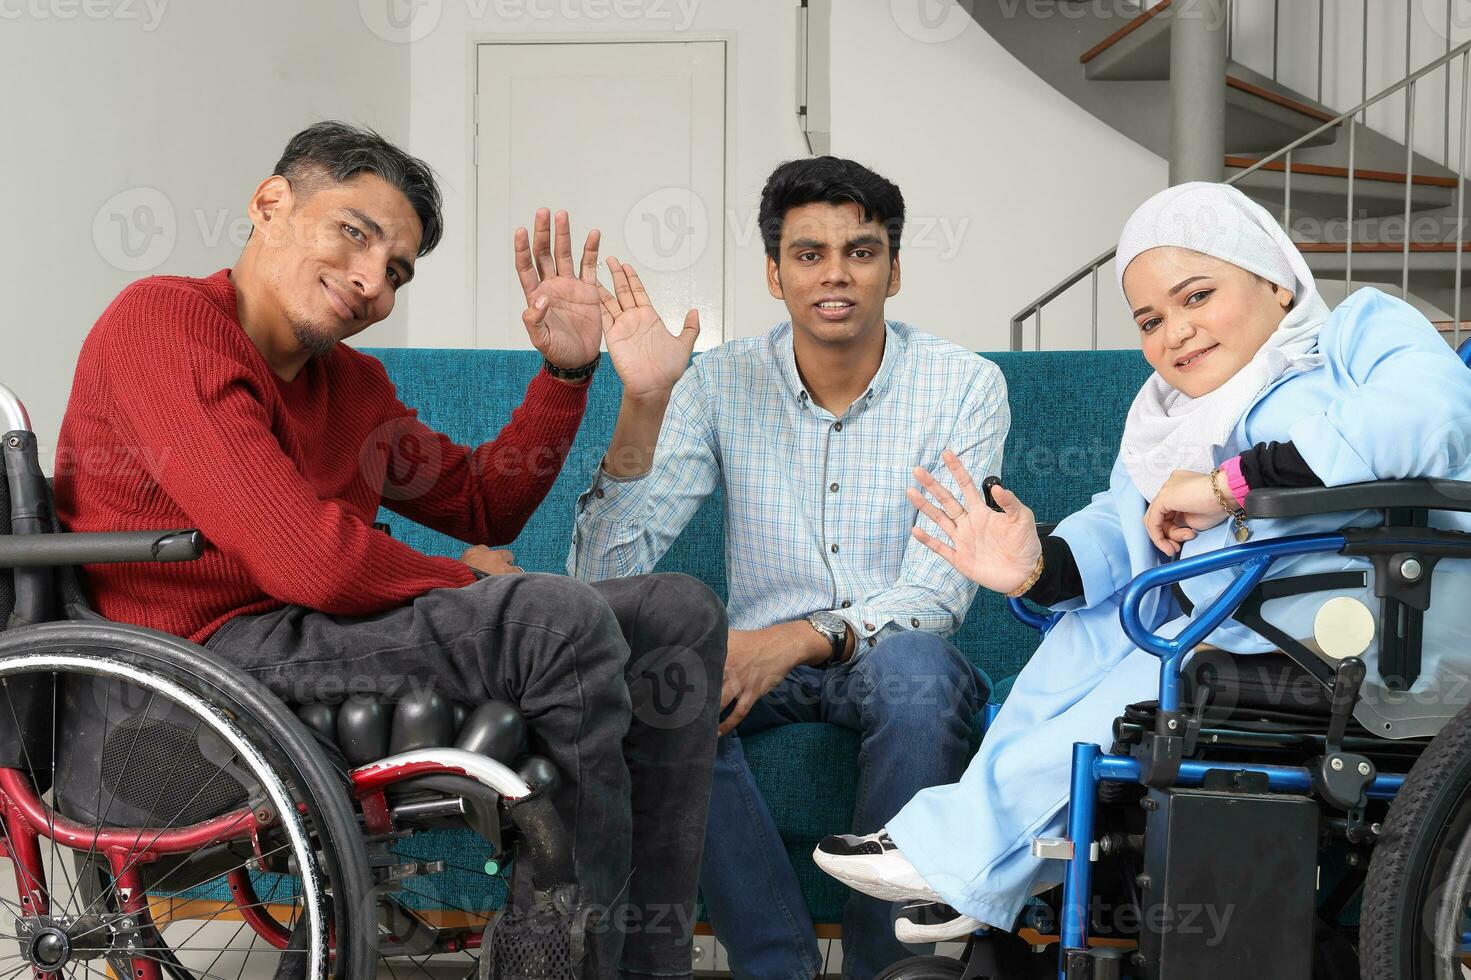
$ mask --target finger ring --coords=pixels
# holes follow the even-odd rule
[[[949,515],[947,511],[947,516],[953,521],[957,521],[963,517],[966,516],[967,512],[965,508],[961,506],[959,513],[955,515]]]

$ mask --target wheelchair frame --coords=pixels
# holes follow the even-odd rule
[[[1138,575],[1125,589],[1120,614],[1123,630],[1138,647],[1161,659],[1155,732],[1148,733],[1150,765],[1137,756],[1108,754],[1097,743],[1074,743],[1066,838],[1034,842],[1034,852],[1066,861],[1060,923],[1059,980],[1092,980],[1099,975],[1117,976],[1117,965],[1095,971],[1097,950],[1089,947],[1088,911],[1096,852],[1095,829],[1101,785],[1109,782],[1161,788],[1201,787],[1210,771],[1253,774],[1263,778],[1270,793],[1313,794],[1316,773],[1308,767],[1186,760],[1184,754],[1186,717],[1180,706],[1180,680],[1185,657],[1239,608],[1280,558],[1326,552],[1373,557],[1379,572],[1394,581],[1376,587],[1388,610],[1403,599],[1407,587],[1423,586],[1423,609],[1429,605],[1429,580],[1438,559],[1471,557],[1471,534],[1425,527],[1425,510],[1471,511],[1471,483],[1392,481],[1333,488],[1254,492],[1249,503],[1251,517],[1281,517],[1376,508],[1387,514],[1410,511],[1410,527],[1355,528],[1252,542],[1160,565]],[[1198,575],[1240,567],[1235,579],[1174,638],[1159,637],[1145,626],[1141,608],[1149,594]],[[1406,774],[1373,772],[1361,781],[1365,799],[1392,800],[1404,784]],[[1016,598],[1008,605],[1017,618],[1045,635],[1065,613],[1040,614]],[[1391,630],[1380,630],[1382,646],[1408,674],[1419,675],[1418,629],[1413,650],[1390,650]],[[1356,657],[1341,661],[1335,676],[1341,682],[1357,668],[1361,682],[1363,661]],[[1406,557],[1422,562],[1423,578],[1418,582],[1401,573]],[[1327,667],[1319,661],[1298,664],[1321,682]],[[1462,936],[1462,950],[1471,950],[1471,932]],[[1399,676],[1404,688],[1414,680]]]
[[[121,913],[136,917],[140,930],[150,926],[151,907],[141,867],[164,856],[189,854],[201,847],[248,840],[258,861],[264,861],[261,833],[280,820],[269,808],[246,807],[190,826],[153,833],[152,829],[118,828],[95,830],[60,815],[39,798],[24,771],[0,767],[0,821],[5,827],[0,856],[13,862],[21,902],[33,916],[48,917],[51,913],[41,841],[106,858],[124,904]],[[392,756],[350,771],[353,797],[363,809],[366,834],[390,834],[394,828],[385,790],[407,779],[430,775],[466,776],[513,802],[531,794],[531,788],[514,772],[495,760],[459,749],[424,749]],[[277,950],[287,949],[291,933],[271,916],[255,892],[249,869],[241,866],[226,873],[242,917],[258,935]],[[440,954],[479,949],[483,937],[472,929],[465,936],[451,938]],[[158,961],[140,958],[133,963],[135,980],[164,980]]]
[[[270,800],[248,800],[244,807],[183,827],[90,827],[67,818],[44,801],[22,759],[20,768],[0,767],[0,856],[11,861],[23,914],[43,923],[52,919],[55,882],[47,882],[43,845],[85,854],[107,864],[119,899],[117,912],[87,932],[103,929],[115,939],[156,933],[144,867],[164,857],[234,842],[248,843],[252,859],[224,874],[242,920],[273,949],[286,951],[293,937],[256,893],[250,870],[269,871],[260,835],[283,821],[298,825],[309,804],[280,797],[272,786]],[[37,462],[35,441],[23,403],[0,384],[0,477],[11,506],[5,515],[12,533],[0,535],[0,570],[14,571],[16,620],[0,636],[7,647],[20,639],[125,649],[131,643],[165,647],[210,666],[202,676],[206,685],[225,685],[228,670],[207,651],[178,638],[106,620],[87,609],[69,607],[53,616],[52,569],[98,562],[168,562],[196,560],[205,546],[198,530],[66,533],[50,526],[49,493]],[[538,903],[576,912],[569,843],[548,797],[503,763],[484,755],[451,746],[403,751],[349,770],[346,791],[361,812],[366,836],[395,834],[395,814],[387,790],[410,779],[446,776],[469,781],[498,798],[532,858],[532,881]],[[479,949],[490,933],[469,926],[430,927],[428,956]],[[165,961],[111,947],[106,957],[130,963],[134,980],[162,980],[175,974]],[[103,675],[172,683],[118,657]],[[0,663],[0,680],[26,666],[24,655]],[[34,959],[36,938],[21,926],[22,958]],[[263,688],[252,696],[268,699],[293,724],[294,712]],[[373,953],[393,956],[405,943],[396,935]],[[202,695],[176,686],[183,695],[221,711]],[[327,771],[324,755],[308,741],[306,751],[316,754],[322,771]],[[334,950],[334,937],[314,934],[312,940]],[[38,978],[57,975],[41,967],[29,967]],[[252,752],[256,748],[236,730],[233,737]],[[504,858],[498,838],[493,859]],[[17,717],[18,732],[27,730]]]

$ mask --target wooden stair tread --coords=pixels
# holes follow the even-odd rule
[[[1228,74],[1226,81],[1228,86],[1271,102],[1279,106],[1327,123],[1337,117],[1331,114]],[[1081,55],[1080,62],[1085,65],[1171,7],[1173,0],[1163,0],[1158,5],[1143,12]]]
[[[1294,163],[1292,169],[1294,175],[1306,175],[1323,176],[1347,179],[1349,171],[1344,167],[1307,163]],[[1361,168],[1355,168],[1353,172],[1355,180],[1360,180],[1404,184],[1406,174]],[[1412,184],[1417,185],[1455,189],[1458,183],[1456,178],[1416,174],[1410,179]],[[1248,156],[1227,154],[1224,166],[1235,169],[1244,169],[1256,165],[1257,159]],[[1262,166],[1261,170],[1285,173],[1286,169],[1284,161],[1276,160]]]
[[[1402,253],[1405,249],[1404,242],[1353,242],[1354,253]],[[1346,242],[1295,242],[1296,247],[1303,253],[1343,253],[1346,249]],[[1421,243],[1411,242],[1409,248],[1410,253],[1453,253],[1457,250],[1455,242],[1429,243]],[[1471,251],[1471,241],[1462,243],[1462,251]]]
[[[1226,82],[1227,86],[1268,101],[1285,108],[1324,122],[1332,122],[1337,116],[1302,103],[1288,97],[1227,74]]]
[[[1084,64],[1088,63],[1118,42],[1141,27],[1154,17],[1171,6],[1172,0],[1163,0],[1158,5],[1142,13],[1113,33],[1085,52],[1080,56],[1080,63]]]

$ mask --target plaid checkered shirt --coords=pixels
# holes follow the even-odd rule
[[[599,468],[589,489],[579,497],[568,566],[569,574],[590,581],[649,572],[716,487],[723,489],[729,614],[732,629],[761,629],[827,609],[846,620],[859,640],[858,653],[892,629],[919,629],[947,636],[958,628],[974,597],[977,586],[910,536],[916,522],[933,535],[940,532],[905,499],[917,465],[957,492],[940,454],[947,448],[956,453],[977,482],[999,472],[1010,419],[1004,377],[992,361],[896,321],[887,321],[883,361],[867,390],[839,417],[814,404],[796,367],[790,323],[782,323],[764,336],[733,341],[698,357],[674,388],[649,472],[632,479],[616,479]]]

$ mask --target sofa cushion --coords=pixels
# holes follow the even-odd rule
[[[1054,522],[1086,504],[1093,493],[1106,487],[1128,407],[1149,370],[1138,351],[1005,352],[984,355],[995,362],[1006,377],[1012,421],[1002,473],[1006,484],[1045,522]],[[846,892],[811,863],[810,852],[822,835],[848,829],[855,793],[857,736],[827,725],[794,725],[747,739],[746,755],[786,843],[816,922],[838,921]],[[424,422],[466,446],[492,438],[509,418],[542,360],[534,351],[369,349],[386,367],[404,403],[417,409]],[[577,497],[588,486],[610,438],[622,390],[605,355],[605,363],[593,379],[587,414],[565,465],[548,496],[511,547],[520,566],[532,571],[564,573]],[[982,592],[952,642],[998,683],[992,700],[1000,700],[1037,645],[1037,634],[1013,619],[1001,597]],[[723,599],[726,595],[722,502],[718,493],[699,510],[657,569],[688,573],[706,582]],[[465,548],[461,543],[385,512],[396,537],[427,553],[457,557]],[[453,880],[453,889],[463,897],[475,893],[464,880]]]

